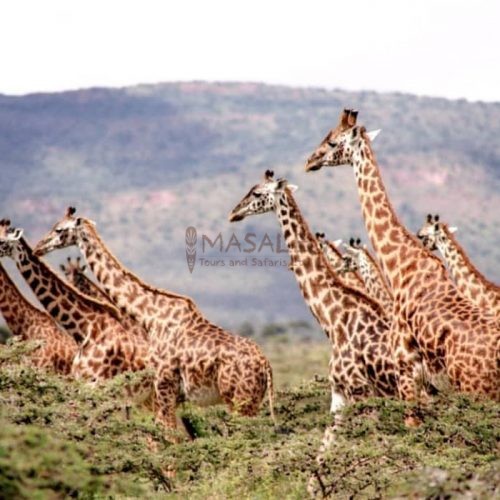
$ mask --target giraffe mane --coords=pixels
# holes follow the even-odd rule
[[[494,283],[488,280],[477,268],[472,262],[465,251],[462,245],[458,241],[450,230],[448,224],[444,223],[441,223],[441,227],[442,227],[447,237],[458,250],[465,262],[476,277],[479,280],[485,284],[488,288],[492,288],[500,294],[500,287]]]
[[[442,272],[446,273],[446,267],[439,257],[435,255],[429,250],[423,246],[417,236],[411,233],[399,218],[389,198],[385,184],[382,179],[381,183],[381,188],[385,193],[388,205],[394,225],[399,225],[405,237],[412,241],[414,247],[423,253],[425,253],[426,258],[431,258],[437,266],[438,265]],[[380,172],[380,168],[376,159],[372,148],[370,139],[367,136],[366,130],[361,132],[370,155],[370,159],[378,171],[381,179],[382,177]]]
[[[155,287],[145,282],[134,273],[124,266],[119,260],[111,251],[101,238],[92,222],[86,218],[82,218],[86,228],[99,243],[101,245],[106,249],[111,259],[121,270],[125,275],[138,283],[142,287],[151,292],[169,297],[170,298],[184,300],[188,302],[196,309],[198,309],[194,301],[190,297]]]

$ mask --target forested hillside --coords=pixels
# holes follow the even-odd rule
[[[279,87],[245,83],[223,84],[196,82],[149,85],[118,89],[96,89],[18,97],[0,96],[0,214],[22,228],[33,244],[61,217],[67,205],[75,205],[80,213],[96,221],[103,238],[122,261],[149,282],[193,296],[210,318],[234,327],[248,320],[256,323],[311,320],[288,267],[286,254],[276,254],[278,226],[273,214],[248,219],[238,224],[228,224],[227,214],[268,167],[298,185],[297,199],[313,230],[322,230],[332,239],[360,236],[366,239],[352,173],[347,167],[306,175],[303,166],[306,157],[335,122],[341,109],[346,106],[360,109],[359,122],[370,128],[384,129],[374,145],[388,190],[402,220],[412,231],[417,229],[428,212],[440,212],[442,219],[460,228],[457,236],[480,269],[493,280],[500,281],[500,105],[417,97],[411,95]],[[197,258],[205,257],[217,266],[202,266],[199,259],[190,275],[185,258],[185,230],[190,225],[197,229]],[[234,244],[225,252],[233,234],[242,243],[247,232],[252,232],[259,247],[267,232],[273,244],[247,254]],[[229,267],[230,259],[266,257],[280,261],[275,265]],[[202,248],[203,234],[213,241],[220,232],[224,250]],[[62,252],[49,257],[54,266],[65,258]]]

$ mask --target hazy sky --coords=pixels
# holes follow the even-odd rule
[[[246,80],[293,85],[410,92],[418,94],[500,101],[500,0],[346,0],[342,1],[212,0],[139,0],[13,0],[0,3],[0,92],[9,94],[70,89],[93,86],[115,86],[177,80]]]

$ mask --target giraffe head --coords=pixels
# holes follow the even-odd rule
[[[344,255],[344,259],[346,263],[346,270],[349,272],[355,272],[359,270],[359,264],[361,255],[364,250],[366,250],[366,245],[363,245],[360,238],[350,238],[349,244],[344,244],[346,251]]]
[[[79,276],[84,274],[87,267],[86,265],[81,263],[81,257],[79,256],[75,259],[71,259],[71,257],[67,257],[67,264],[61,264],[60,268],[63,272],[68,280],[75,283],[75,278]]]
[[[325,252],[326,252],[329,246],[330,245],[331,245],[337,249],[339,249],[341,244],[342,244],[342,240],[340,239],[333,241],[329,241],[327,240],[324,232],[316,232],[315,235],[321,249]]]
[[[23,231],[22,229],[16,228],[11,227],[10,220],[2,219],[0,222],[0,257],[11,257],[14,255],[17,244],[21,237],[22,237]]]
[[[417,237],[421,240],[423,245],[428,249],[432,251],[435,251],[439,242],[447,237],[444,228],[444,223],[441,222],[438,214],[433,215],[428,213],[426,220],[421,228],[417,233]],[[457,227],[449,227],[448,231],[453,234],[457,231]]]
[[[368,139],[373,140],[378,134],[380,130],[369,132],[366,131],[365,127],[356,125],[358,111],[346,109],[341,113],[339,122],[337,126],[330,130],[324,139],[307,160],[305,167],[305,171],[314,171],[326,166],[352,165],[352,157],[355,146],[360,145],[361,141]]]
[[[293,193],[298,187],[290,184],[284,178],[274,179],[274,173],[268,169],[265,173],[263,182],[252,187],[248,193],[236,206],[231,212],[229,216],[229,221],[234,222],[243,220],[247,216],[267,213],[276,209],[278,197],[282,195],[285,189],[290,189]]]
[[[39,241],[34,250],[35,253],[38,257],[44,255],[54,250],[67,247],[72,246],[77,244],[81,235],[80,234],[84,227],[83,218],[75,216],[76,210],[74,207],[68,207],[64,216],[61,220],[56,223],[46,236]]]

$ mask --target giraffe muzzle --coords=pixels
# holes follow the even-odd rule
[[[235,213],[231,213],[229,216],[229,222],[236,222],[240,221],[244,219],[244,216],[240,214]]]

